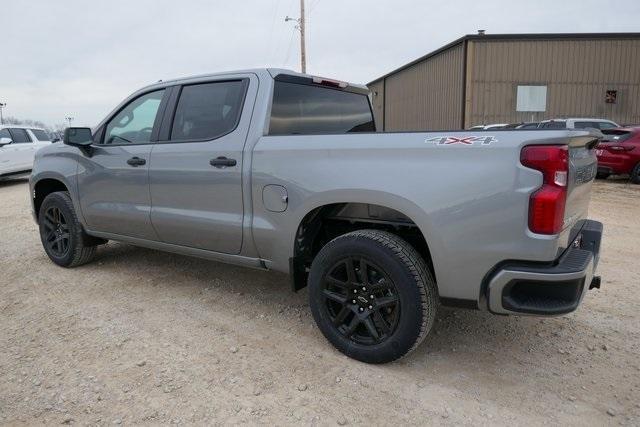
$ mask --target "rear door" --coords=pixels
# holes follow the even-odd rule
[[[36,145],[36,150],[45,146],[47,146],[52,143],[50,137],[43,129],[29,129],[29,132]]]
[[[242,174],[243,152],[258,84],[257,77],[252,74],[240,74],[175,87],[164,119],[160,137],[151,154],[150,189],[152,203],[151,218],[155,229],[163,242],[236,255],[240,252],[242,241],[243,213]]]
[[[83,216],[90,230],[150,240],[158,240],[150,221],[149,163],[152,144],[156,140],[163,109],[167,101],[165,88],[143,94],[132,100],[116,113],[94,136],[95,142],[91,149],[79,158],[78,186]]]

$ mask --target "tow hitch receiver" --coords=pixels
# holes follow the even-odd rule
[[[589,289],[593,289],[595,288],[600,289],[601,281],[601,277],[599,276],[593,276]]]

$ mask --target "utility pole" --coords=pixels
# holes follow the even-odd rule
[[[74,119],[73,117],[69,116],[65,117],[65,120],[67,120],[69,124],[68,128],[69,127],[71,127],[71,123]]]
[[[5,103],[0,103],[0,124],[3,124],[3,119],[2,110],[7,104]]]
[[[304,0],[300,0],[300,18],[296,19],[288,16],[285,17],[285,22],[292,21],[298,22],[295,28],[300,31],[301,38],[300,42],[301,56],[301,72],[306,74],[306,54],[305,31],[305,4]]]

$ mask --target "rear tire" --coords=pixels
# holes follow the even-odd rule
[[[323,247],[313,261],[309,276],[309,295],[312,314],[318,326],[324,335],[336,348],[349,357],[368,363],[387,363],[403,357],[418,346],[424,339],[433,325],[438,301],[436,284],[424,260],[411,245],[394,234],[377,230],[359,230],[337,237]]]
[[[605,172],[597,172],[596,177],[598,179],[607,179],[610,175],[609,173]]]
[[[46,196],[40,208],[38,217],[41,241],[48,256],[57,265],[70,268],[82,265],[92,260],[97,248],[87,242],[91,242],[91,237],[84,232],[75,212],[70,195],[66,192],[55,192]]]
[[[630,176],[630,181],[635,184],[640,184],[640,163],[638,163],[634,168],[631,173]]]

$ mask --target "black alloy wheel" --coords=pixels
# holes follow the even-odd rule
[[[45,234],[43,242],[48,250],[57,257],[63,257],[67,255],[70,248],[70,235],[69,226],[67,220],[59,207],[55,206],[50,206],[44,213],[43,222],[43,226]]]
[[[44,198],[39,210],[38,219],[41,242],[46,253],[55,264],[65,267],[74,267],[90,262],[96,252],[96,245],[101,242],[85,233],[75,211],[72,200],[68,192],[52,192]]]
[[[368,363],[387,363],[402,357],[418,347],[433,325],[438,303],[437,287],[427,264],[420,254],[404,239],[387,231],[369,229],[352,231],[337,237],[322,247],[312,262],[308,278],[310,307],[316,324],[330,343],[347,356]]]
[[[325,308],[331,321],[342,335],[357,343],[364,345],[376,344],[384,341],[396,331],[400,314],[400,301],[394,284],[384,272],[374,262],[364,257],[347,257],[335,264],[325,276],[323,282],[323,295],[325,299]]]

